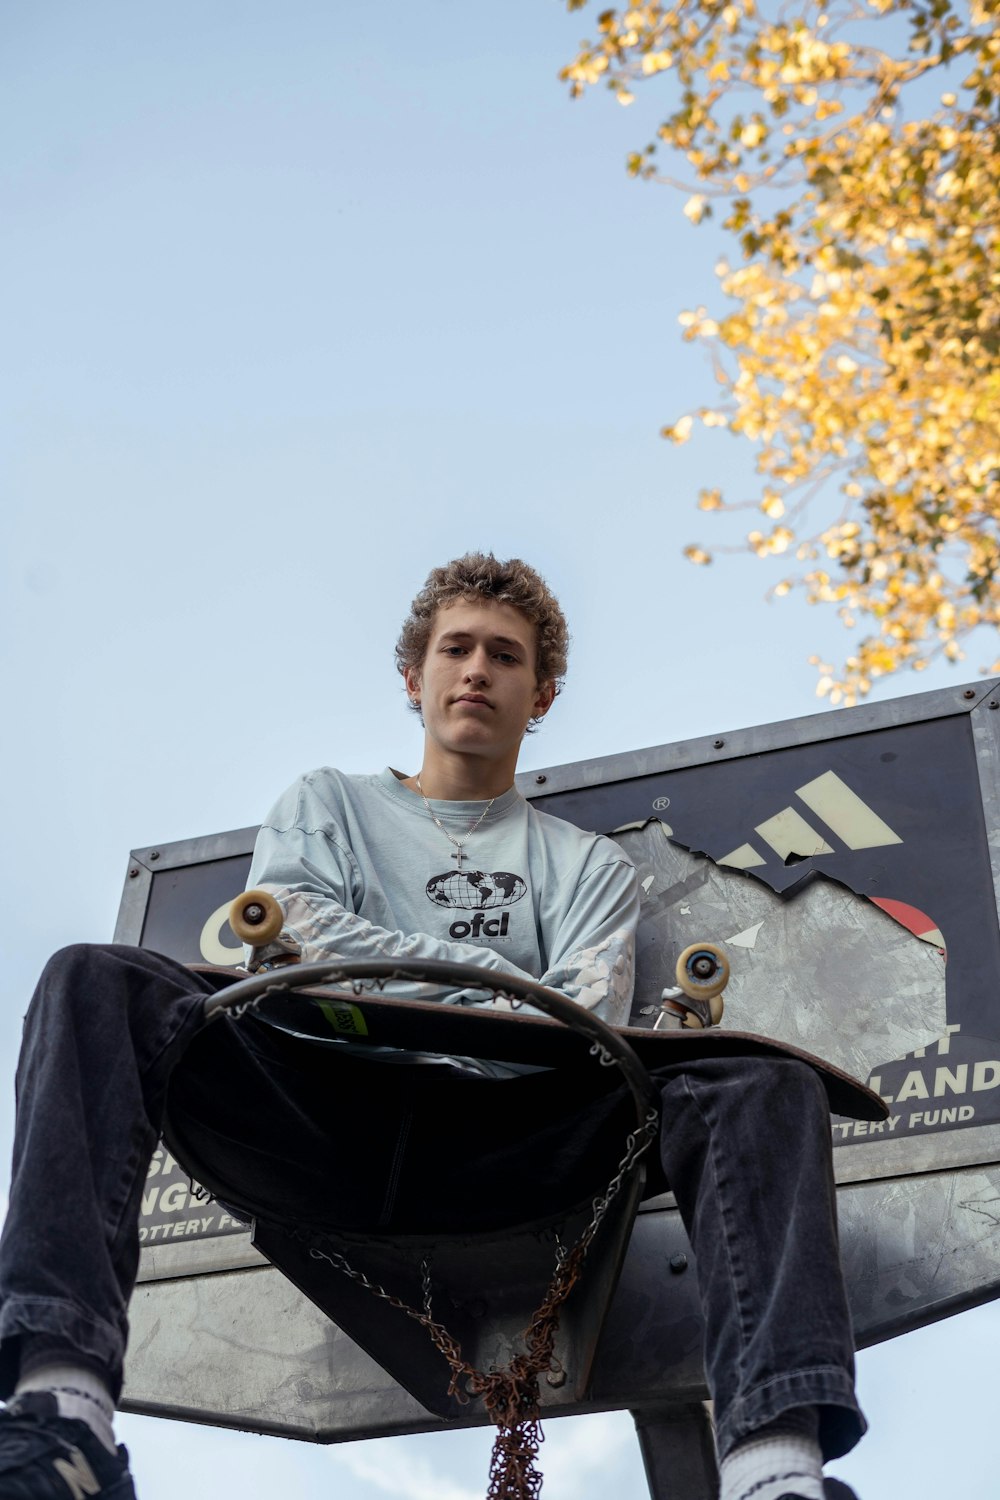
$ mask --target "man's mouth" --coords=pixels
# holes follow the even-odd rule
[[[454,700],[459,703],[467,703],[488,708],[492,707],[491,702],[481,695],[475,694],[465,694]]]

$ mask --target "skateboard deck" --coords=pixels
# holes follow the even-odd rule
[[[255,1222],[253,1243],[278,1269],[430,1411],[447,1421],[461,1416],[464,1397],[450,1393],[447,1365],[425,1331],[370,1286],[384,1287],[414,1310],[422,1307],[428,1285],[434,1286],[434,1314],[460,1343],[464,1358],[480,1370],[505,1367],[522,1353],[524,1328],[553,1273],[557,1245],[574,1243],[595,1211],[591,1194],[583,1204],[560,1212],[552,1223],[537,1221],[480,1234],[456,1235],[325,1232],[318,1244],[271,1223]],[[595,1068],[591,1039],[567,1024],[536,1014],[390,997],[376,990],[301,984],[294,965],[270,975],[275,988],[254,1003],[251,1015],[302,1039],[305,1046],[391,1047],[424,1053],[483,1058],[553,1068]],[[585,1400],[599,1337],[626,1252],[645,1177],[642,1165],[628,1176],[590,1248],[586,1276],[560,1311],[554,1351],[560,1378],[540,1387],[542,1406],[564,1399],[563,1381],[574,1400]],[[880,1097],[842,1071],[797,1048],[760,1036],[717,1028],[666,1030],[615,1028],[648,1072],[689,1058],[753,1056],[796,1057],[819,1073],[832,1112],[863,1120],[883,1119],[888,1111]],[[216,977],[221,990],[245,977],[230,970],[192,966]]]
[[[552,1067],[578,1065],[588,1060],[590,1041],[561,1023],[537,1015],[390,997],[384,994],[318,987],[292,989],[261,1001],[255,1013],[267,1023],[325,1045],[389,1046],[401,1049]],[[719,1027],[702,1030],[660,1030],[622,1026],[614,1029],[628,1042],[647,1071],[690,1058],[748,1056],[793,1057],[815,1069],[824,1085],[832,1114],[870,1122],[885,1119],[890,1111],[880,1096],[842,1070],[803,1050],[779,1040]],[[234,982],[246,976],[212,965],[191,965],[196,971],[216,974]]]

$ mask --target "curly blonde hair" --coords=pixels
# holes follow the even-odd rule
[[[433,570],[412,604],[394,651],[399,672],[422,667],[438,609],[458,601],[494,601],[515,607],[535,627],[537,647],[536,672],[538,682],[552,681],[558,694],[566,672],[569,634],[565,618],[557,600],[541,576],[520,559],[500,561],[491,553],[472,552]]]

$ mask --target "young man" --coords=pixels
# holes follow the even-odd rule
[[[26,1022],[10,1207],[0,1252],[0,1392],[13,1398],[0,1419],[0,1500],[79,1500],[80,1494],[129,1500],[133,1493],[124,1450],[115,1450],[110,1417],[121,1386],[127,1307],[138,1264],[137,1215],[146,1166],[166,1116],[175,1140],[189,1142],[205,1185],[250,1215],[323,1227],[472,1228],[534,1216],[588,1192],[619,1154],[620,1133],[607,1145],[616,1100],[571,1076],[418,1053],[314,1047],[252,1017],[203,1025],[204,1001],[214,982],[146,950],[82,946],[59,953],[45,970]],[[426,737],[420,771],[349,777],[327,768],[302,778],[278,802],[260,832],[250,880],[275,892],[286,915],[280,939],[252,955],[253,965],[336,956],[441,957],[543,981],[615,1024],[627,1020],[638,904],[635,872],[618,846],[530,808],[512,783],[522,735],[550,709],[566,666],[566,622],[545,583],[525,564],[473,553],[433,572],[405,624],[396,653],[411,704],[421,713]],[[722,1059],[660,1068],[662,1165],[694,1243],[707,1330],[706,1366],[715,1404],[724,1500],[821,1500],[845,1489],[823,1487],[821,1459],[848,1451],[865,1427],[853,1395],[851,1332],[838,1262],[826,1098],[813,1072],[792,1060]],[[438,996],[444,1003],[489,1004],[473,988]]]

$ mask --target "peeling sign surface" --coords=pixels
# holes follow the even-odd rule
[[[726,947],[734,946],[752,949],[756,944],[757,937],[763,925],[763,919],[750,927],[725,939]]]
[[[637,952],[637,1004],[648,1004],[672,978],[676,957],[690,942],[722,942],[733,967],[725,998],[724,1025],[788,1041],[820,1055],[863,1080],[918,1048],[926,1048],[946,1034],[945,967],[942,957],[866,899],[829,880],[817,877],[790,897],[781,897],[762,883],[678,846],[655,820],[618,838],[636,864],[647,894],[643,901]]]
[[[935,703],[925,719],[892,703],[753,730],[693,748],[669,746],[586,766],[586,785],[566,785],[550,774],[536,805],[592,829],[614,829],[654,882],[646,888],[639,974],[650,978],[632,1015],[648,1012],[658,979],[672,970],[672,955],[692,941],[717,941],[726,946],[733,970],[723,1024],[772,1034],[812,1049],[867,1080],[890,1102],[896,1134],[921,1135],[1000,1125],[1000,716],[989,712],[990,690],[928,696]],[[662,824],[653,832],[657,808],[669,808],[669,843]]]

